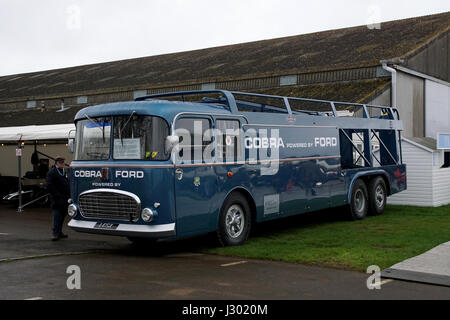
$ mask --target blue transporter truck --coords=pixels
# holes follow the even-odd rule
[[[215,90],[179,92],[145,96],[132,101],[99,105],[83,109],[75,116],[76,134],[69,142],[69,146],[75,153],[71,168],[70,228],[82,232],[122,236],[136,242],[168,238],[179,238],[216,231],[221,245],[241,245],[247,240],[251,228],[255,223],[333,207],[339,208],[336,213],[346,212],[348,219],[359,220],[369,214],[376,215],[383,213],[388,196],[406,189],[406,166],[402,164],[400,134],[402,123],[396,108],[359,104]]]

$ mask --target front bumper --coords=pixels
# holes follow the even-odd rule
[[[83,221],[73,219],[69,222],[68,226],[73,229],[79,232],[89,233],[110,235],[119,236],[136,237],[143,238],[157,238],[175,236],[176,234],[175,227],[175,223],[170,224],[158,225],[142,225],[120,224],[113,230],[98,228],[96,226],[97,222]]]

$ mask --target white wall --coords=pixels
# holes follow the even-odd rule
[[[13,145],[0,146],[0,174],[3,176],[18,176],[18,159],[15,152],[17,146]],[[55,157],[58,155],[63,156],[68,164],[72,161],[72,154],[69,153],[65,143],[63,144],[52,144],[45,147],[41,145],[37,147],[37,150],[41,152],[50,156]],[[23,152],[22,163],[22,172],[23,176],[27,171],[32,171],[33,167],[31,163],[31,156],[34,151],[34,145],[25,145]],[[54,164],[54,160],[49,160],[50,167]],[[43,156],[39,155],[39,158],[46,158]]]
[[[388,203],[391,204],[405,205],[424,206],[433,206],[433,176],[432,174],[433,168],[432,164],[433,160],[432,153],[422,149],[407,142],[403,141],[402,145],[403,157],[403,161],[407,166],[407,190],[394,195],[388,198]]]
[[[425,104],[426,102],[425,114],[426,124],[425,122],[426,136],[432,138],[436,139],[438,132],[445,133],[450,133],[450,87],[430,80],[425,80]]]
[[[400,117],[403,121],[403,125],[404,129],[402,135],[406,137],[423,137],[425,133],[424,130],[424,79],[398,71],[397,74],[397,107],[400,114]]]
[[[450,204],[450,168],[433,167],[433,189],[434,193],[433,198],[433,206],[440,206]]]
[[[435,207],[450,204],[450,168],[440,168],[443,164],[443,151],[439,150],[429,151],[423,149],[404,140],[402,144],[403,152],[403,160],[407,167],[407,190],[394,195],[388,198],[388,204],[422,206],[431,206]]]

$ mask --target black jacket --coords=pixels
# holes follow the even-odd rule
[[[68,206],[68,202],[67,202],[70,197],[70,187],[68,177],[68,173],[67,169],[60,170],[55,166],[48,172],[46,181],[47,189],[50,194],[51,203],[52,209],[62,210],[62,211],[66,212]]]

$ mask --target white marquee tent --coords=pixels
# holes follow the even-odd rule
[[[68,161],[72,156],[68,153],[66,144],[70,133],[75,130],[74,124],[59,124],[57,125],[34,125],[18,127],[6,127],[0,128],[0,176],[19,176],[22,183],[18,183],[19,187],[19,206],[18,211],[21,212],[24,207],[46,196],[45,195],[26,204],[22,205],[21,187],[25,180],[22,180],[22,173],[33,170],[30,160],[33,153],[37,151],[37,144],[45,153],[38,151],[39,155],[52,159],[54,158],[46,154],[60,155],[64,156]],[[18,148],[16,144],[22,143],[21,148],[21,153],[17,154],[16,148]],[[36,179],[32,179],[30,181],[34,184]]]
[[[9,142],[28,141],[51,140],[58,140],[62,139],[67,140],[69,136],[70,131],[75,130],[74,124],[60,124],[56,125],[43,125],[37,126],[35,125],[19,127],[6,127],[0,128],[0,142]]]
[[[22,143],[21,147],[22,163],[22,172],[33,171],[33,166],[30,159],[35,151],[45,158],[53,159],[57,155],[64,156],[69,163],[72,159],[72,154],[68,152],[67,143],[70,132],[73,138],[75,134],[75,128],[74,124],[58,124],[56,125],[34,125],[18,127],[4,127],[0,128],[0,176],[18,176],[18,168],[16,164],[18,163],[17,152],[18,144]]]

